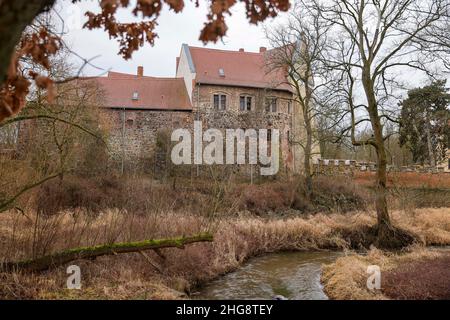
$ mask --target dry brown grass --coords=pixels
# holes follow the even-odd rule
[[[345,249],[355,246],[364,236],[363,229],[375,222],[375,213],[321,214],[303,217],[277,218],[260,218],[244,213],[237,217],[212,218],[185,213],[167,212],[149,215],[134,215],[118,210],[107,210],[96,217],[81,210],[75,210],[48,217],[30,214],[26,217],[16,212],[5,212],[0,221],[0,256],[7,260],[19,260],[74,247],[122,241],[130,241],[155,238],[164,238],[209,231],[215,234],[214,244],[196,244],[183,249],[165,249],[163,258],[152,252],[146,253],[161,269],[162,273],[153,268],[144,257],[138,254],[129,254],[98,258],[94,261],[75,261],[82,269],[82,291],[72,291],[65,289],[66,273],[64,267],[37,274],[12,274],[0,273],[0,297],[16,299],[42,299],[53,298],[76,299],[82,298],[91,299],[165,299],[178,297],[180,292],[189,292],[194,287],[222,274],[236,269],[248,258],[265,253],[287,250]],[[412,213],[394,212],[393,217],[396,224],[419,235],[426,244],[450,244],[450,209],[420,209]],[[355,260],[355,272],[352,276],[356,277],[363,264]]]
[[[176,183],[162,183],[142,177],[125,177],[106,176],[90,177],[68,176],[61,180],[57,179],[49,182],[35,190],[34,203],[31,209],[35,209],[46,215],[53,215],[65,210],[73,210],[79,208],[83,208],[93,213],[104,211],[110,208],[125,209],[130,212],[144,214],[151,212],[194,212],[205,215],[234,215],[239,211],[245,210],[258,215],[263,215],[275,212],[279,214],[292,209],[303,212],[345,212],[366,209],[366,202],[372,202],[368,191],[355,185],[350,179],[337,179],[326,177],[316,177],[313,182],[314,196],[312,202],[305,198],[304,184],[301,179],[281,180],[252,185],[247,183],[233,183],[233,181],[198,180],[194,181],[181,180]]]
[[[450,174],[446,173],[433,174],[431,173],[403,172],[393,172],[388,174],[388,187],[417,188],[450,188]],[[370,187],[374,185],[376,177],[375,173],[371,172],[356,172],[354,178],[354,182],[358,184],[363,186]]]
[[[405,212],[397,211],[393,213],[393,222],[400,227],[417,234],[425,244],[429,246],[433,245],[438,246],[442,246],[450,244],[450,208],[429,208],[425,209],[418,209]]]
[[[321,280],[324,285],[324,290],[330,299],[345,300],[370,300],[389,299],[379,290],[372,290],[367,289],[366,281],[368,277],[367,268],[370,265],[376,265],[380,267],[382,279],[384,273],[409,263],[418,261],[435,259],[444,256],[438,251],[434,251],[428,250],[422,247],[412,247],[408,252],[400,254],[398,253],[388,253],[375,249],[370,250],[367,255],[359,255],[355,253],[351,253],[344,257],[338,258],[334,263],[324,266]]]

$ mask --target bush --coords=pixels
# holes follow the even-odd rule
[[[332,211],[345,212],[366,209],[367,203],[371,201],[371,196],[368,190],[355,184],[351,179],[342,177],[340,178],[333,178],[322,176],[314,177],[313,184],[313,199],[312,199],[314,207],[319,211]]]
[[[237,196],[241,195],[241,201],[240,210],[246,210],[259,215],[273,211],[280,211],[288,209],[290,207],[292,200],[292,191],[289,190],[289,185],[284,185],[277,183],[272,184],[252,185],[242,185],[234,191],[234,195]]]
[[[200,180],[195,182],[181,181],[176,186],[168,183],[162,184],[145,178],[107,176],[89,177],[65,176],[63,180],[56,180],[50,181],[41,187],[36,198],[37,209],[42,213],[50,215],[66,209],[84,208],[92,212],[97,212],[110,208],[124,209],[135,214],[142,214],[169,211],[188,211],[195,212],[201,215],[228,214],[234,215],[245,210],[257,215],[272,213],[281,214],[291,209],[306,213],[329,211],[346,212],[355,210],[364,209],[370,194],[363,188],[355,186],[350,180],[338,180],[325,177],[316,177],[313,181],[313,195],[310,201],[305,195],[304,184],[301,179],[269,182],[254,185],[246,184],[234,184],[229,182],[217,181],[213,182]]]
[[[219,207],[215,204],[217,195],[213,193],[214,189],[209,186],[207,193],[203,193],[192,186],[176,188],[169,184],[161,184],[145,178],[107,176],[91,177],[65,176],[63,180],[56,180],[50,181],[39,188],[35,200],[36,209],[46,215],[52,215],[67,209],[83,208],[90,212],[96,213],[112,208],[124,209],[133,214],[144,214],[174,211],[191,211],[200,214],[210,214],[212,210],[230,207],[227,203],[219,203]]]
[[[102,209],[112,207],[122,208],[125,192],[123,184],[117,178],[111,177],[90,178],[90,179],[71,176],[63,179],[56,179],[47,183],[39,188],[38,194],[36,198],[36,206],[38,211],[47,215],[51,215],[67,209],[84,208],[91,212],[97,212]]]

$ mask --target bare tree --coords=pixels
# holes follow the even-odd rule
[[[316,151],[319,147],[320,136],[317,124],[319,119],[335,119],[338,113],[334,101],[334,95],[325,90],[331,81],[330,75],[323,62],[323,53],[327,46],[328,32],[332,24],[320,18],[316,11],[310,10],[300,1],[290,14],[287,22],[276,27],[266,26],[265,31],[267,38],[274,49],[269,51],[266,57],[267,72],[285,72],[287,76],[286,84],[290,86],[294,94],[293,100],[295,108],[299,107],[301,117],[297,117],[295,125],[299,125],[304,135],[293,135],[290,143],[299,145],[304,152],[303,167],[307,197],[312,198],[312,174],[311,165],[312,157],[321,151]],[[335,121],[322,121],[329,128],[335,125]]]
[[[351,124],[348,129],[353,145],[358,146],[368,145],[374,148],[377,156],[376,199],[378,246],[395,247],[403,246],[413,241],[413,237],[393,226],[389,215],[387,203],[387,155],[385,141],[391,136],[386,133],[385,126],[389,121],[398,122],[395,116],[398,111],[398,93],[406,87],[407,77],[417,77],[419,73],[429,76],[433,76],[433,69],[437,70],[441,65],[436,57],[443,59],[445,54],[444,50],[431,53],[423,48],[435,40],[432,33],[448,24],[448,15],[450,3],[448,0],[332,0],[328,1],[314,0],[308,4],[317,11],[322,19],[334,25],[331,31],[336,39],[326,51],[329,68],[339,75],[338,82],[333,85],[333,89],[341,98],[348,108]],[[360,141],[356,137],[358,126],[365,123],[370,123],[372,136]]]
[[[82,171],[90,152],[88,148],[92,142],[96,144],[95,154],[102,155],[106,147],[105,138],[106,132],[99,106],[102,104],[103,99],[100,88],[94,81],[69,81],[58,85],[57,94],[52,103],[48,102],[47,96],[43,90],[37,87],[30,95],[26,109],[18,116],[9,119],[0,123],[0,133],[11,128],[22,128],[21,137],[15,140],[15,155],[4,159],[0,168],[2,179],[0,186],[0,213],[16,206],[16,202],[22,195],[52,179],[58,178],[62,179],[65,173]],[[48,71],[54,79],[69,79],[75,70],[66,61],[67,56],[61,50],[58,56],[52,59],[52,68]],[[10,169],[20,164],[22,175],[18,175],[16,170]],[[104,161],[102,166],[106,166]],[[93,170],[89,170],[91,174]]]

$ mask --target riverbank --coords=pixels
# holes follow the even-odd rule
[[[145,239],[166,238],[203,232],[214,233],[214,243],[195,244],[182,249],[166,249],[158,253],[150,251],[145,256],[135,253],[99,258],[92,261],[74,261],[82,270],[82,290],[66,290],[67,275],[65,266],[41,273],[0,273],[0,297],[11,299],[168,299],[187,297],[198,286],[238,268],[250,258],[264,254],[283,251],[346,250],[358,248],[369,240],[364,232],[376,221],[375,212],[356,212],[344,214],[326,214],[304,215],[292,213],[281,216],[258,217],[245,211],[233,217],[207,217],[193,214],[166,212],[149,215],[134,215],[118,210],[108,210],[96,216],[90,216],[84,212],[69,211],[59,215],[44,218],[31,215],[24,216],[13,212],[6,212],[0,222],[1,256],[11,262],[65,249],[104,243],[137,241]],[[392,213],[393,222],[398,226],[415,233],[424,245],[450,245],[450,208],[437,209],[419,209],[411,212],[397,211]]]
[[[432,299],[450,299],[450,250],[429,249],[421,247],[415,247],[404,253],[388,253],[375,249],[370,250],[367,255],[352,254],[338,259],[333,263],[324,266],[321,280],[324,286],[324,291],[330,299],[342,300],[403,299],[413,300]],[[367,273],[368,266],[379,265],[381,273],[381,288],[372,290],[367,288],[367,279],[371,275]]]

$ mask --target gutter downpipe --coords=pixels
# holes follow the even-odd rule
[[[124,166],[125,148],[125,107],[123,107],[122,116],[122,147],[121,172],[122,177],[124,174]]]
[[[197,86],[197,111],[196,120],[199,121],[200,119],[200,83],[198,83]],[[197,171],[197,177],[199,177],[200,173],[200,168],[198,164],[196,169]],[[203,155],[203,152],[202,153]]]
[[[291,135],[295,136],[297,132],[295,125],[296,124],[295,120],[296,108],[294,101],[292,100],[292,106],[291,125],[291,131],[294,133]],[[295,176],[296,172],[296,148],[292,148],[292,152],[293,166],[293,173]],[[288,143],[290,143],[289,140]]]

